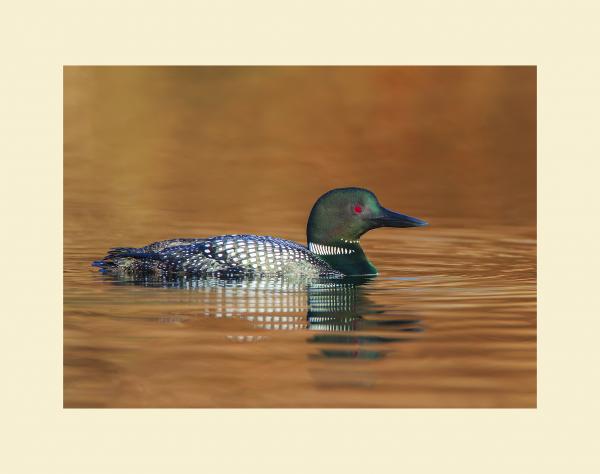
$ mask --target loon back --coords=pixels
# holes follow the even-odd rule
[[[177,239],[155,242],[141,248],[131,248],[123,247],[111,249],[102,260],[94,262],[93,265],[108,273],[169,275],[184,274],[232,276],[242,274],[280,274],[321,277],[342,277],[342,273],[334,269],[320,257],[312,253],[305,247],[292,241],[267,236],[247,235],[225,235],[202,239]]]

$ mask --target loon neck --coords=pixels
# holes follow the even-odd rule
[[[358,239],[354,240],[340,238],[332,241],[322,242],[309,241],[308,246],[309,250],[324,260],[335,269],[347,275],[374,275],[378,273],[376,269],[366,256],[362,248]]]
[[[359,240],[349,240],[341,238],[331,242],[323,242],[323,243],[311,241],[308,242],[308,247],[310,251],[320,256],[349,255],[362,251]]]

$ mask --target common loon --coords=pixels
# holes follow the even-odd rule
[[[188,275],[209,275],[222,276],[270,274],[316,277],[340,277],[352,275],[377,275],[377,270],[367,257],[360,245],[359,238],[368,231],[380,227],[412,227],[428,225],[425,221],[389,210],[381,206],[376,196],[371,191],[360,188],[350,187],[334,189],[321,196],[313,206],[307,224],[307,246],[279,238],[254,235],[225,235],[206,238],[182,238],[155,242],[140,248],[112,248],[102,260],[93,262],[102,272],[119,274]]]

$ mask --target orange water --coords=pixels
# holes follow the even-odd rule
[[[530,68],[65,68],[64,399],[65,407],[535,407],[536,399],[535,70]],[[381,274],[375,279],[340,283],[277,281],[254,281],[231,284],[209,280],[168,287],[148,283],[120,281],[97,273],[89,264],[112,246],[140,246],[159,239],[238,233],[267,234],[303,242],[307,215],[315,199],[330,188],[353,185],[372,189],[386,207],[430,221],[430,228],[379,229],[363,236],[363,247]]]

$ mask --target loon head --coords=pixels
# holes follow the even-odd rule
[[[415,227],[428,225],[425,221],[389,210],[381,206],[375,194],[368,190],[360,188],[340,188],[329,191],[319,198],[312,208],[307,225],[307,236],[308,246],[311,251],[325,260],[334,268],[347,275],[362,275],[377,274],[377,270],[365,255],[360,245],[359,240],[362,235],[370,230],[381,227]]]

